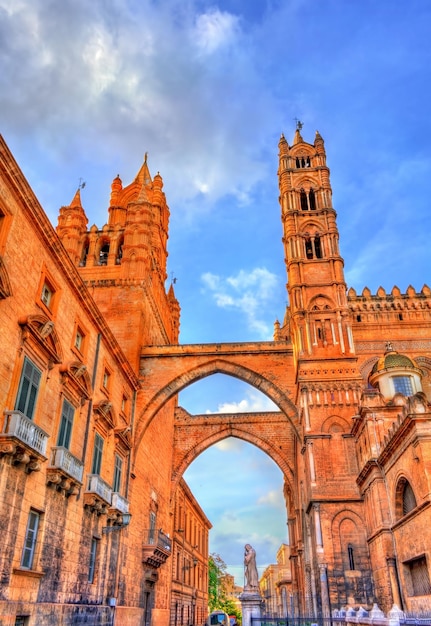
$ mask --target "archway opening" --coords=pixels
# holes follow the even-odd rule
[[[228,436],[206,449],[189,465],[183,476],[199,504],[213,525],[210,535],[209,551],[221,556],[237,585],[244,586],[244,569],[243,560],[245,543],[250,543],[256,551],[259,576],[270,565],[276,563],[277,553],[282,544],[289,544],[286,503],[283,493],[284,483],[284,474],[271,457],[258,446],[258,436],[254,445],[236,436]],[[199,381],[184,389],[179,396],[179,405],[192,415],[222,416],[227,413],[234,424],[241,414],[273,412],[279,411],[278,407],[266,396],[257,389],[242,381],[223,374],[215,374]]]
[[[288,544],[287,514],[283,493],[283,474],[270,457],[255,446],[234,437],[229,437],[205,450],[191,465],[184,474],[184,478],[198,502],[213,525],[210,535],[209,551],[220,555],[238,585],[244,586],[244,574],[243,557],[245,544],[250,543],[256,551],[259,577],[270,564],[275,564],[277,552],[283,543]]]

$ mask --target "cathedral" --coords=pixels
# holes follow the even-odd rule
[[[282,470],[289,542],[290,585],[281,586],[283,617],[327,616],[358,607],[419,613],[431,610],[431,289],[416,288],[356,292],[346,285],[324,141],[318,131],[312,143],[305,142],[298,127],[290,143],[281,135],[278,172],[283,252],[286,266],[288,305],[275,325],[273,341],[225,344],[180,344],[180,304],[166,275],[170,211],[159,174],[152,177],[146,157],[134,180],[125,186],[118,175],[112,181],[106,225],[90,225],[78,190],[70,203],[60,207],[56,229],[50,222],[4,140],[0,138],[0,440],[0,524],[1,532],[0,625],[54,626],[78,624],[168,626],[202,626],[206,621],[208,598],[208,540],[211,524],[182,477],[197,455],[226,437],[238,437],[261,448]],[[280,410],[266,413],[191,415],[178,404],[179,391],[201,379],[221,372],[249,383],[271,398]]]

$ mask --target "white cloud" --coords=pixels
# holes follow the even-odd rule
[[[243,447],[243,443],[238,439],[233,437],[229,437],[217,443],[214,447],[221,451],[230,453],[235,452],[240,452]]]
[[[210,10],[210,12],[197,16],[193,38],[199,50],[204,53],[210,54],[232,42],[238,31],[238,18],[235,16],[226,12],[222,12],[217,9]]]
[[[226,402],[219,405],[216,413],[231,413],[254,412],[277,411],[280,409],[268,398],[264,395],[258,392],[250,391],[246,393],[248,398],[244,398],[237,402]],[[207,414],[211,413],[210,411],[206,411]],[[226,442],[230,441],[228,438]]]
[[[271,490],[259,498],[257,502],[258,505],[264,505],[274,507],[285,511],[285,503],[282,496],[279,491]]]
[[[264,319],[264,312],[274,301],[279,284],[279,278],[265,268],[256,268],[249,272],[240,270],[236,276],[231,276],[224,279],[209,272],[202,274],[201,279],[205,288],[211,292],[216,305],[220,308],[238,310],[245,316],[249,329],[255,332],[260,339],[271,339],[272,329]]]
[[[96,0],[89,4],[81,0],[56,3],[43,0],[0,1],[0,53],[1,57],[0,94],[3,127],[28,141],[31,126],[33,154],[36,145],[52,154],[55,161],[65,161],[69,170],[90,154],[93,162],[112,161],[113,175],[134,175],[144,152],[148,150],[152,164],[156,158],[168,187],[168,200],[171,205],[181,204],[184,211],[195,212],[229,194],[242,203],[249,202],[253,192],[266,176],[268,165],[262,153],[261,136],[268,137],[275,100],[265,88],[266,76],[257,72],[255,60],[260,51],[248,42],[244,43],[239,17],[216,8],[201,14],[198,2],[182,3],[176,0],[111,3]],[[85,194],[90,204],[94,186],[89,183]],[[129,169],[125,172],[118,169],[125,163]],[[183,206],[199,198],[199,204]],[[62,197],[56,204],[56,208],[65,202]]]

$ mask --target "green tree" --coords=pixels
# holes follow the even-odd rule
[[[224,610],[223,606],[227,600],[226,595],[226,591],[224,581],[224,576],[226,573],[227,566],[221,557],[217,553],[213,553],[209,556],[208,571],[208,575],[209,585],[208,589],[209,601],[209,611],[211,612],[215,610]]]
[[[223,611],[229,615],[235,615],[239,624],[241,623],[241,614],[233,600],[227,596],[226,583],[227,566],[221,557],[217,553],[212,553],[209,558],[208,573],[209,586],[208,590],[209,596],[209,612],[217,610]]]

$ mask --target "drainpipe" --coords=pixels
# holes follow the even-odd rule
[[[90,399],[88,407],[86,427],[85,432],[83,453],[82,456],[82,461],[84,464],[86,455],[88,440],[88,436],[90,425],[92,410],[93,403],[92,399]],[[99,357],[101,337],[100,332],[97,336],[97,340],[95,357],[93,369],[92,382],[92,387],[94,391],[97,372]]]
[[[129,453],[128,457],[127,468],[127,472],[125,492],[125,498],[128,499],[129,487],[132,462],[132,455],[134,450],[132,448]],[[132,402],[131,419],[130,424],[132,438],[134,431],[134,425],[136,405],[136,399],[137,393],[134,389]]]

